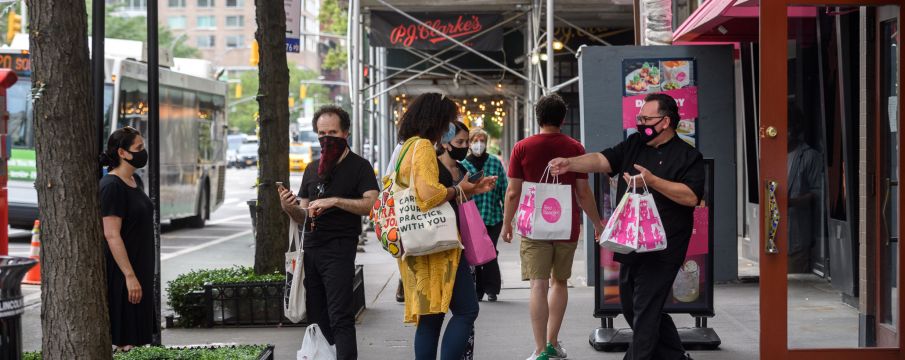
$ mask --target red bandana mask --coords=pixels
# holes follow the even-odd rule
[[[348,146],[347,140],[344,138],[332,136],[321,136],[319,140],[321,147],[321,156],[318,168],[318,176],[323,179],[330,177],[336,165],[344,153]]]

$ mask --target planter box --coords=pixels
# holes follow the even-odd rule
[[[205,317],[204,326],[209,327],[249,327],[272,326],[307,326],[307,321],[293,323],[283,315],[284,282],[258,282],[256,283],[231,283],[205,284],[202,298],[200,304],[205,307]],[[356,317],[365,309],[365,300],[363,274],[363,266],[356,265],[355,277],[353,281],[353,305],[356,310]]]
[[[230,345],[189,345],[185,346],[170,346],[166,348],[171,349],[210,349],[212,350],[220,348],[224,348],[233,347]],[[266,345],[265,349],[263,349],[256,359],[259,360],[274,360],[274,353],[275,345]]]

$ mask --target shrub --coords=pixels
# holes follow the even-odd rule
[[[179,325],[185,327],[193,327],[201,325],[205,315],[203,309],[199,308],[197,303],[190,298],[191,292],[203,291],[203,284],[208,283],[216,284],[224,283],[269,282],[285,282],[285,275],[278,272],[262,275],[255,275],[253,268],[242,266],[235,266],[230,268],[205,270],[195,270],[180,275],[175,279],[167,283],[168,301],[173,310],[180,316]]]

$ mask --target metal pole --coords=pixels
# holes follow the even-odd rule
[[[376,107],[373,101],[368,101],[369,114],[368,131],[370,147],[368,154],[368,158],[372,165],[375,163],[376,138],[375,119],[377,115],[375,111]],[[369,84],[373,84],[376,78],[375,67],[375,48],[369,46],[369,56],[368,60],[369,66],[369,77],[368,75]]]
[[[357,126],[357,136],[353,138],[357,146],[357,150],[359,154],[363,151],[364,137],[364,111],[366,109],[363,98],[364,99],[362,88],[364,84],[363,73],[364,65],[364,61],[363,26],[361,12],[361,7],[360,0],[355,0],[356,26],[357,58],[358,60],[356,65],[357,71],[356,80],[358,84],[356,94],[358,107]]]
[[[547,56],[546,71],[545,94],[548,94],[552,92],[551,88],[554,86],[554,51],[553,47],[554,33],[554,0],[547,0],[546,17],[546,48]]]
[[[358,5],[357,0],[349,0],[349,18],[348,23],[349,29],[348,34],[349,38],[348,42],[349,46],[349,61],[348,65],[349,95],[352,108],[352,134],[353,140],[350,145],[354,153],[361,153],[356,146],[357,142],[356,138],[360,136],[358,133],[358,117],[360,110],[357,94],[358,94],[357,67],[358,61],[357,54],[358,56],[357,29],[357,11]]]
[[[154,345],[161,345],[161,303],[160,250],[160,181],[159,177],[160,165],[159,94],[158,4],[158,0],[148,0],[147,5],[147,16],[148,78],[148,101],[149,105],[148,118],[149,125],[148,140],[150,145],[150,166],[148,170],[150,189],[150,195],[153,205],[153,231],[155,254],[154,287],[153,291],[154,303],[154,330],[152,341]]]
[[[104,61],[105,16],[105,2],[101,1],[94,1],[92,4],[92,42],[91,63],[93,86],[92,90],[94,97],[94,113],[96,125],[96,131],[98,147],[98,154],[104,153],[105,147],[105,120],[103,116],[104,112],[103,106],[105,72]],[[103,167],[98,164],[98,177],[103,177]],[[24,15],[22,19],[28,19]]]

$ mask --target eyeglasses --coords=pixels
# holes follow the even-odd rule
[[[642,124],[646,124],[651,120],[656,119],[660,119],[660,121],[663,121],[661,120],[667,116],[656,116],[652,117],[641,115],[640,114],[636,116],[636,119],[637,123]]]

